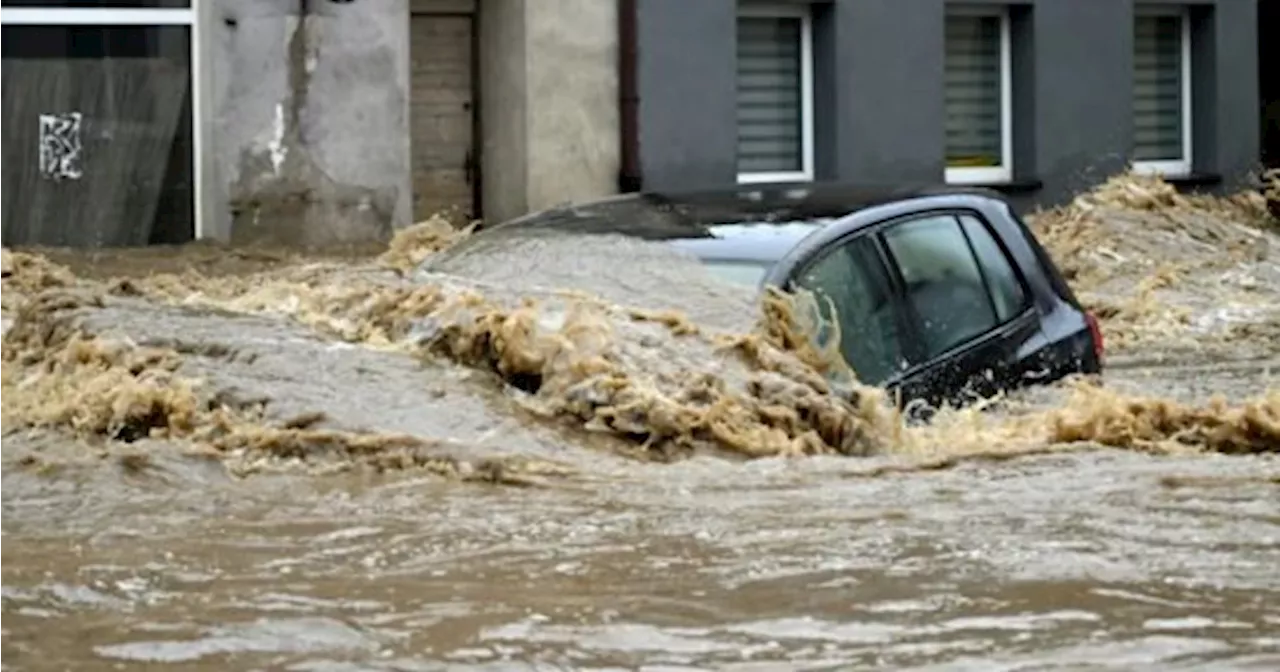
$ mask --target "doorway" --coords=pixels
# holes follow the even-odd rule
[[[1280,26],[1280,3],[1275,0],[1258,0],[1258,45],[1259,96],[1261,107],[1261,160],[1264,168],[1280,168],[1280,43],[1276,28]]]
[[[476,119],[475,100],[475,15],[473,3],[419,1],[411,3],[410,25],[411,83],[410,128],[414,221],[421,221],[437,214],[444,215],[456,224],[462,224],[478,215],[476,204],[479,162],[474,145]]]

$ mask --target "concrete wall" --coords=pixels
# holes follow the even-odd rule
[[[527,92],[531,105],[530,109],[528,209],[537,210],[564,202],[596,198],[616,191],[619,157],[617,4],[611,0],[527,0]]]
[[[813,2],[816,177],[852,181],[943,181],[944,166],[943,32],[946,0],[832,0]],[[1035,186],[1021,198],[1026,202],[1055,203],[1125,167],[1132,139],[1132,11],[1135,0],[969,0],[968,4],[994,4],[1010,6],[1013,60],[1014,184]],[[734,180],[736,115],[734,106],[735,0],[639,0],[640,155],[645,189],[712,187]],[[1226,188],[1238,187],[1259,159],[1256,36],[1256,0],[1171,0],[1165,4],[1193,4],[1193,171],[1222,177]]]
[[[411,205],[408,130],[408,8],[406,0],[384,0],[339,4],[317,0],[223,0],[204,4],[201,31],[209,66],[211,131],[204,137],[210,158],[206,165],[204,235],[244,243],[264,242],[306,246],[385,239],[393,228],[409,223]]]
[[[201,36],[206,45],[209,128],[205,130],[203,236],[249,243],[262,242],[306,246],[385,239],[394,228],[411,223],[408,0],[367,0],[343,4],[319,0],[220,0],[202,3]],[[486,219],[501,220],[567,201],[586,200],[615,192],[619,168],[616,3],[598,0],[481,0],[479,4],[479,109],[482,210]]]
[[[485,220],[499,221],[565,202],[593,199],[616,191],[619,155],[616,3],[597,0],[480,0],[480,84],[482,207]]]
[[[479,13],[479,108],[481,116],[480,160],[481,178],[481,211],[486,219],[507,219],[524,210],[527,202],[528,184],[527,160],[528,114],[525,60],[525,3],[511,0],[482,0]]]

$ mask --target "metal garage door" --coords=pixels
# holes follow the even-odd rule
[[[410,47],[411,55],[411,104],[410,117],[414,212],[415,221],[420,221],[436,213],[448,213],[459,222],[474,215],[474,189],[478,164],[473,145],[473,51],[474,3],[455,0],[419,0],[411,3]]]

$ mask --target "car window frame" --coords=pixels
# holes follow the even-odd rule
[[[1016,321],[1034,307],[1033,290],[1014,254],[1008,248],[1005,242],[992,224],[978,211],[968,211],[962,209],[955,209],[963,214],[954,215],[974,257],[978,262],[979,270],[988,289],[988,295],[994,306],[993,285],[990,281],[987,268],[982,264],[973,242],[960,217],[967,215],[973,218],[992,239],[1000,253],[1012,271],[1022,294],[1022,302],[1007,318],[998,322],[997,329]]]

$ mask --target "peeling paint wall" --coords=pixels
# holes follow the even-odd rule
[[[205,226],[207,236],[243,243],[263,242],[308,247],[386,239],[394,228],[409,224],[411,204],[408,129],[408,0],[221,0],[214,8],[205,28],[212,77],[213,171],[210,217]]]

